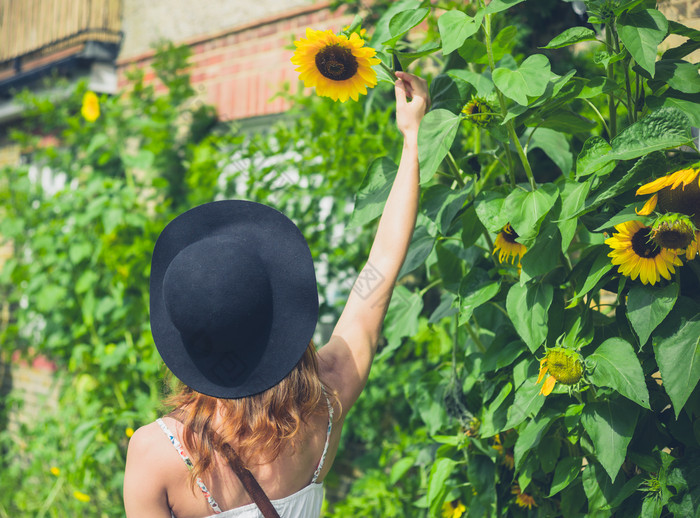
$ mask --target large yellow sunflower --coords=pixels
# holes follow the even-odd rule
[[[364,46],[364,41],[357,33],[353,33],[348,37],[342,34],[337,35],[330,30],[320,31],[307,28],[306,37],[295,41],[296,50],[290,61],[297,66],[296,70],[306,87],[315,87],[318,95],[345,102],[350,97],[357,102],[359,94],[367,94],[367,88],[373,88],[377,83],[376,72],[372,69],[372,65],[380,64],[380,60],[375,57],[376,52],[374,48]]]
[[[649,215],[658,207],[661,212],[672,212],[684,214],[692,217],[696,226],[700,226],[700,167],[694,167],[680,170],[657,179],[642,186],[637,190],[636,195],[654,194],[637,214],[642,215]]]
[[[508,261],[512,255],[511,263],[515,263],[515,258],[518,257],[518,267],[520,267],[520,260],[527,250],[527,248],[522,244],[517,242],[518,235],[508,222],[502,229],[497,236],[494,242],[494,247],[493,254],[499,251],[499,262]]]
[[[682,262],[678,257],[676,251],[657,246],[650,238],[651,228],[638,221],[629,221],[615,226],[617,233],[604,241],[613,249],[608,255],[612,260],[612,265],[618,265],[618,272],[634,280],[639,277],[643,284],[649,284],[653,285],[663,277],[668,280],[672,279],[670,274],[675,273],[674,265],[681,266]]]

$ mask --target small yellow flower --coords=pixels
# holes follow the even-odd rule
[[[96,94],[91,91],[86,91],[83,97],[83,102],[81,110],[81,113],[85,120],[89,122],[94,122],[99,118],[100,114],[100,109],[99,100]]]
[[[445,502],[442,507],[442,518],[460,518],[466,510],[466,508],[463,503],[459,500],[454,500],[449,502]]]
[[[89,495],[86,494],[76,490],[73,494],[74,498],[75,498],[80,501],[85,503],[90,502],[91,499]]]
[[[134,433],[134,429],[130,427],[127,427],[125,431],[126,436],[129,438],[131,438],[132,437]]]
[[[54,466],[53,465],[50,469],[50,473],[55,476],[59,476],[60,474],[60,470],[58,467]]]
[[[517,505],[523,508],[527,507],[530,510],[533,506],[538,507],[533,497],[525,493],[522,493],[520,488],[517,483],[512,487],[511,492],[512,494],[516,495],[516,501]]]
[[[518,257],[518,266],[520,269],[520,260],[527,250],[525,246],[517,242],[518,235],[508,222],[503,228],[494,241],[494,247],[493,254],[499,251],[499,262],[508,261],[512,255],[511,263],[515,263],[515,258]]]
[[[540,362],[540,369],[536,383],[538,384],[546,377],[539,393],[546,396],[551,393],[557,381],[566,385],[574,385],[581,380],[583,373],[583,360],[578,352],[562,347],[557,347],[547,350],[545,357]]]

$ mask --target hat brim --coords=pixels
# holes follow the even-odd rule
[[[239,398],[253,395],[271,388],[287,376],[299,361],[311,340],[317,324],[319,304],[313,260],[306,240],[294,223],[282,213],[266,205],[245,200],[223,200],[198,206],[178,216],[167,225],[157,240],[152,256],[150,280],[150,311],[151,329],[156,347],[165,363],[175,376],[192,389],[207,395],[222,398]],[[170,320],[163,295],[163,283],[168,266],[181,250],[199,240],[214,236],[222,236],[235,239],[257,253],[269,275],[273,301],[273,313],[268,340],[259,362],[242,372],[232,365],[228,376],[221,374],[226,365],[218,365],[219,372],[214,373],[204,369],[193,360],[181,335]]]

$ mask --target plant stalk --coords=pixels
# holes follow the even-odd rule
[[[617,132],[616,113],[614,94],[615,93],[611,92],[608,95],[608,103],[610,122],[609,130],[610,128],[609,139],[611,140],[615,137]],[[612,27],[609,23],[605,28],[606,38],[606,43],[609,48],[614,48],[613,43],[613,31]],[[610,62],[606,68],[607,78],[614,82],[614,64]]]
[[[460,170],[453,156],[449,150],[446,156],[446,161],[451,172],[454,178],[457,182],[460,188],[464,188],[465,184],[461,176]]]

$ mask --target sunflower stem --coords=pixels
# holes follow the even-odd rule
[[[471,326],[468,321],[463,324],[473,341],[481,353],[485,353],[486,349],[485,347],[474,330]]]
[[[522,147],[517,137],[513,123],[511,118],[506,124],[510,138],[515,146],[527,175],[533,191],[536,190],[531,168],[527,159],[523,152]],[[484,18],[483,26],[485,35],[484,39],[491,72],[493,73],[495,69],[495,63],[491,39],[491,14],[487,14]],[[514,166],[509,146],[505,145],[504,147],[507,155],[509,166],[508,170],[511,187],[515,187],[515,177],[513,169]],[[505,99],[500,90],[496,86],[496,90],[501,110],[501,114],[504,119],[507,115],[507,109]]]
[[[446,156],[446,160],[451,173],[461,189],[465,188],[465,184],[461,176],[460,170],[453,156],[449,150]]]
[[[616,111],[614,93],[610,92],[608,95],[608,105],[610,121],[610,128],[609,139],[612,140],[616,135]],[[613,48],[613,34],[611,25],[608,24],[605,31],[606,35],[606,44],[609,48]],[[606,69],[607,78],[614,82],[614,68],[613,63],[609,63]]]
[[[478,126],[474,126],[474,153],[478,155],[481,151],[481,130]]]
[[[395,72],[385,64],[384,63],[380,61],[380,66],[392,77],[394,81],[397,81],[398,80],[398,76],[396,76]]]

